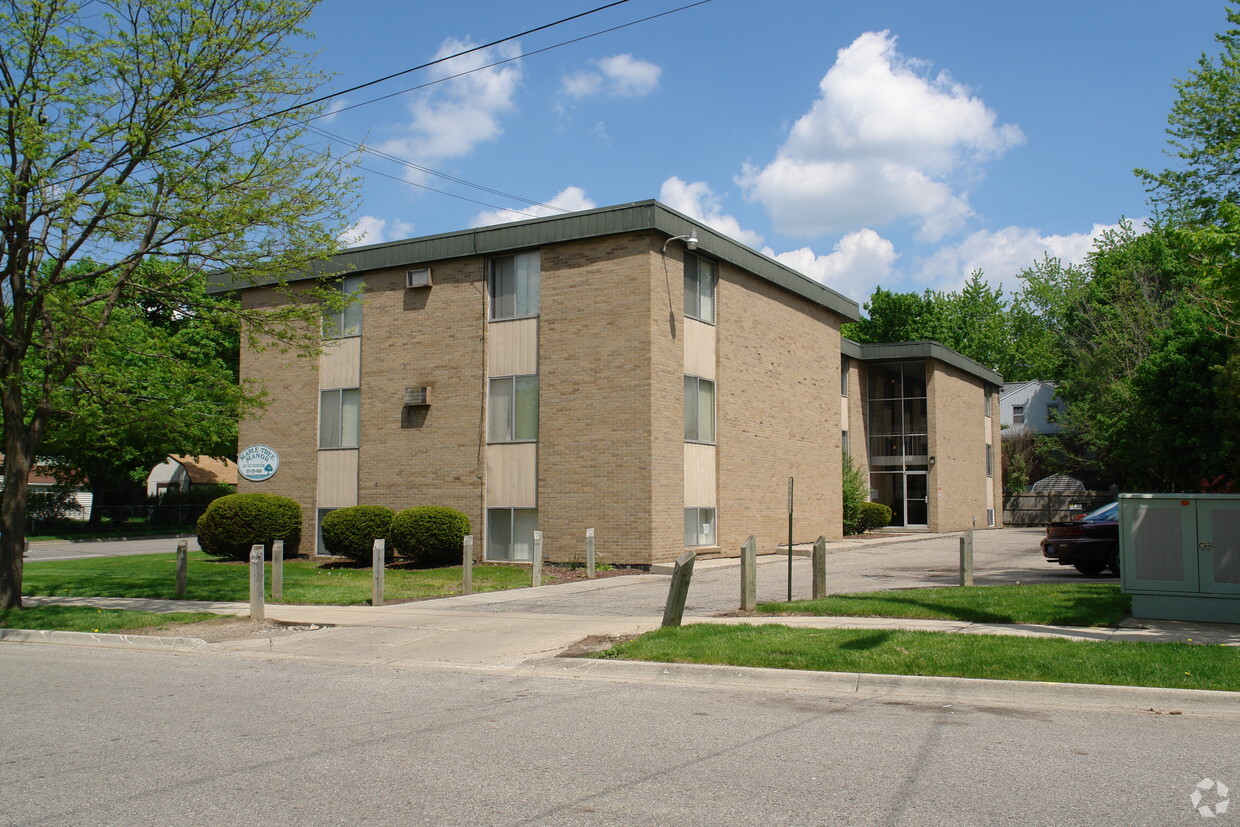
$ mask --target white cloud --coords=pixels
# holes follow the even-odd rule
[[[764,167],[746,164],[737,180],[750,199],[763,203],[781,233],[804,236],[850,231],[909,217],[918,223],[920,237],[934,241],[959,228],[970,213],[966,192],[958,191],[955,177],[976,177],[977,165],[1023,142],[1023,133],[1013,124],[998,125],[995,113],[944,72],[927,78],[924,63],[899,54],[895,37],[885,31],[865,33],[837,54],[837,61],[820,82],[820,95],[794,126],[772,162]]]
[[[412,223],[396,220],[391,221],[373,216],[363,215],[350,227],[340,234],[339,241],[345,247],[359,246],[365,244],[374,244],[407,238],[412,235],[414,227]]]
[[[335,98],[329,103],[319,121],[322,124],[330,124],[336,119],[340,111],[351,104],[346,98]]]
[[[591,209],[597,206],[586,194],[582,188],[575,186],[568,186],[542,205],[534,205],[515,210],[503,210],[481,212],[471,220],[470,227],[477,227],[529,219],[529,218],[560,214],[566,211],[570,212]]]
[[[616,97],[641,98],[657,89],[662,70],[658,65],[635,58],[630,54],[620,54],[593,61],[598,70],[582,71],[565,76],[562,81],[561,92],[572,99],[579,99],[601,94]]]
[[[763,242],[763,237],[758,233],[742,228],[738,220],[724,213],[720,197],[704,182],[687,183],[676,176],[665,180],[660,189],[659,200],[668,206],[691,217],[740,242],[756,249]]]
[[[875,286],[891,275],[893,262],[899,257],[892,243],[869,228],[845,235],[836,245],[833,252],[827,255],[817,255],[808,247],[774,255],[778,261],[831,288],[861,302],[871,295]]]
[[[1090,231],[1060,235],[1042,236],[1035,229],[1011,226],[995,231],[984,230],[972,234],[956,245],[941,247],[934,254],[919,262],[913,278],[922,286],[938,290],[958,290],[974,270],[982,270],[989,284],[1002,286],[1009,295],[1019,289],[1021,283],[1016,274],[1048,255],[1072,264],[1082,264],[1098,236],[1119,226],[1095,224]],[[1133,221],[1139,232],[1144,229],[1145,221]]]
[[[485,69],[479,68],[495,61],[521,56],[520,47],[513,41],[497,47],[472,53],[434,67],[438,78],[452,77],[410,103],[409,109],[412,119],[405,127],[406,135],[383,142],[379,149],[415,162],[428,163],[462,157],[471,153],[478,144],[495,139],[503,132],[499,116],[515,110],[514,97],[522,79],[520,64],[510,63]],[[443,42],[435,58],[440,58],[474,47],[473,43],[449,38]]]

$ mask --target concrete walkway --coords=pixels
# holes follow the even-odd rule
[[[305,633],[211,644],[214,649],[258,651],[352,663],[397,664],[443,664],[509,668],[534,658],[556,655],[587,635],[624,635],[641,633],[659,627],[662,612],[621,615],[610,609],[631,590],[643,592],[654,586],[665,595],[669,578],[657,575],[639,575],[387,605],[379,607],[266,604],[266,617],[285,623],[331,627]],[[938,620],[847,617],[755,616],[739,617],[700,616],[686,619],[686,623],[755,624],[771,623],[808,628],[893,629],[1066,638],[1089,641],[1189,642],[1240,647],[1240,625],[1135,620],[1130,618],[1118,626],[1092,628]],[[159,612],[207,611],[231,615],[249,615],[249,603],[106,598],[27,597],[26,605],[79,605]],[[598,614],[586,614],[579,610],[592,601],[605,609]],[[567,604],[579,611],[562,611]]]
[[[1076,687],[1067,692],[1062,685],[906,676],[808,675],[787,671],[585,660],[553,657],[588,635],[634,635],[659,627],[669,582],[666,575],[644,574],[373,607],[267,604],[266,617],[285,623],[326,627],[315,630],[209,644],[194,639],[0,630],[0,641],[53,642],[61,644],[159,648],[225,656],[392,668],[444,667],[510,671],[516,669],[553,677],[665,681],[794,688],[811,685],[827,691],[893,693],[901,686],[917,694],[942,692],[958,701],[963,695],[992,700],[1039,695],[1041,702],[1080,705],[1083,692],[1101,707],[1116,703],[1153,705],[1155,695],[1178,707],[1195,698],[1209,710],[1240,709],[1235,694],[1106,687]],[[760,616],[736,617],[719,616],[737,609],[740,569],[736,560],[708,560],[697,563],[684,623],[775,623],[808,628],[900,629],[1068,638],[1086,641],[1183,641],[1240,647],[1240,625],[1128,620],[1115,627],[1089,628],[876,618]],[[949,584],[957,544],[956,535],[925,535],[885,542],[833,544],[829,561],[830,592]],[[1061,582],[1072,574],[1041,564],[1027,547],[1041,532],[978,533],[977,582]],[[203,611],[248,616],[249,603],[105,598],[33,598],[25,598],[26,605],[80,605],[161,612]],[[759,563],[759,601],[778,601],[787,598],[787,557],[763,556]],[[809,560],[793,560],[794,598],[808,597]]]

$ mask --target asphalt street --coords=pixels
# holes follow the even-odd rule
[[[328,824],[611,825],[909,825],[1080,824],[1165,825],[1202,823],[1189,797],[1209,778],[1199,806],[1219,805],[1218,781],[1240,791],[1240,730],[1234,717],[1031,708],[901,700],[897,697],[827,697],[795,691],[550,680],[504,672],[375,669],[98,649],[19,645],[0,647],[0,690],[9,701],[1,708],[0,823],[31,825]]]

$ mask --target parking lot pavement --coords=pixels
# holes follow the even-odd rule
[[[958,582],[959,534],[929,534],[917,539],[876,537],[865,541],[831,544],[828,550],[828,592],[835,593],[951,585]],[[514,591],[502,602],[470,606],[470,611],[606,616],[636,616],[661,615],[666,601],[669,578],[644,577],[619,589],[600,579],[598,589],[574,592],[547,590],[527,598]],[[1075,570],[1048,564],[1042,559],[1038,546],[1043,529],[1014,528],[974,532],[975,584],[1050,582],[1081,578]],[[706,617],[739,608],[740,577],[738,560],[703,560],[696,564],[685,610],[686,617]],[[787,599],[788,566],[783,554],[760,555],[757,574],[759,602],[781,601]],[[808,599],[811,595],[811,570],[808,558],[793,557],[793,599]]]
[[[191,551],[199,550],[196,538],[192,536],[131,539],[48,540],[31,542],[24,559],[29,562],[79,559],[83,558],[121,556],[160,553],[174,553],[181,539],[187,540]]]

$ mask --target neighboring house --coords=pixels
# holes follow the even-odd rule
[[[535,531],[542,531],[548,560],[581,559],[587,529],[593,529],[601,561],[640,565],[670,562],[689,547],[704,555],[735,555],[751,533],[763,552],[788,539],[788,478],[795,477],[795,539],[841,536],[842,447],[870,470],[874,497],[893,506],[899,525],[945,531],[995,523],[998,481],[998,375],[934,342],[864,345],[841,340],[840,325],[860,316],[856,302],[653,200],[644,202],[346,250],[316,272],[291,276],[294,283],[337,273],[342,291],[365,293],[364,301],[326,319],[327,345],[317,361],[242,345],[241,378],[260,382],[276,404],[240,423],[240,445],[267,445],[279,454],[278,471],[263,483],[241,479],[239,490],[289,495],[303,507],[303,536],[316,537],[319,518],[332,509],[364,502],[398,509],[421,504],[450,505],[470,517],[477,554],[490,561],[529,560]],[[270,288],[216,284],[215,292],[237,289],[247,308],[286,300]]]
[[[1058,421],[1063,409],[1063,402],[1056,397],[1056,386],[1054,382],[1031,380],[1026,382],[1003,384],[1000,396],[1000,423],[1003,428],[1014,433],[1019,432],[1050,435],[1060,433],[1062,429]]]
[[[170,490],[187,491],[196,486],[214,485],[221,484],[236,485],[238,480],[236,464],[229,460],[209,457],[179,456],[173,455],[152,469],[146,481],[147,495],[153,497],[158,496]]]
[[[27,476],[29,494],[51,494],[66,490],[64,486],[59,483],[52,473],[52,466],[56,461],[39,459]],[[77,486],[68,487],[71,498],[71,503],[68,509],[62,512],[63,516],[72,519],[85,519],[89,517],[93,501],[93,492]],[[0,473],[0,489],[3,489],[4,478]],[[0,455],[0,464],[4,456]]]

